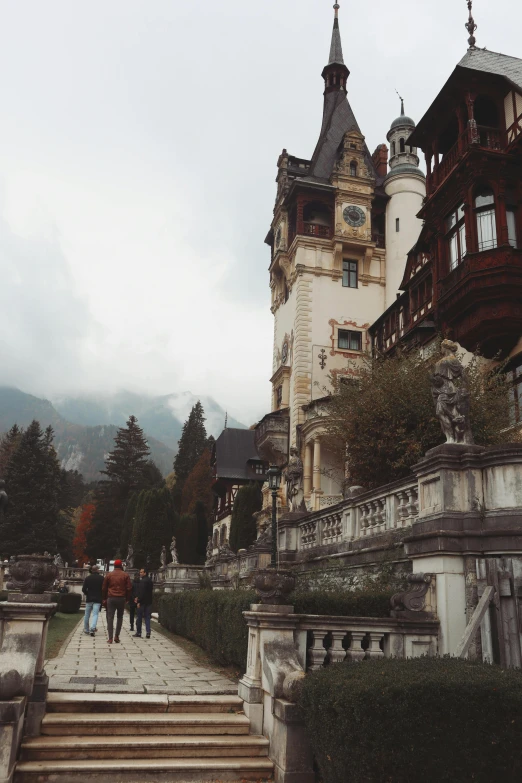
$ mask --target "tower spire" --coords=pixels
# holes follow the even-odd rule
[[[476,39],[474,35],[477,28],[477,26],[472,15],[472,0],[467,0],[467,4],[469,13],[469,17],[468,21],[465,26],[470,36],[468,40],[469,48],[475,48],[476,43]]]
[[[344,64],[339,26],[338,12],[340,7],[337,1],[333,7],[335,12],[333,29],[329,60],[329,65],[334,64]]]
[[[400,94],[399,94],[397,89],[395,90],[401,102],[401,116],[405,116],[404,101],[404,100]]]

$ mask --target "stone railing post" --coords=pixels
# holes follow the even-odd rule
[[[249,635],[247,669],[239,684],[239,695],[244,701],[244,709],[251,722],[252,732],[264,734],[270,741],[269,755],[275,765],[275,783],[314,783],[313,761],[303,722],[298,713],[296,701],[300,682],[305,676],[306,656],[306,633],[298,630],[299,621],[292,606],[279,605],[253,604],[250,612],[244,613]]]

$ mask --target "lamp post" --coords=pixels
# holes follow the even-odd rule
[[[280,486],[281,476],[281,472],[277,466],[272,465],[267,472],[269,488],[272,492],[272,542],[271,567],[277,568],[277,551],[278,547],[277,536],[277,494]]]

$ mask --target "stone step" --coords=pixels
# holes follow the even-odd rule
[[[117,694],[66,692],[49,692],[47,700],[47,713],[71,713],[75,712],[86,713],[134,713],[186,712],[195,713],[200,712],[225,713],[242,711],[244,702],[236,695],[174,696],[138,694]]]
[[[269,743],[267,739],[261,736],[248,735],[202,736],[198,735],[188,736],[179,735],[163,736],[114,736],[102,737],[93,735],[80,737],[74,736],[41,736],[25,740],[22,745],[20,758],[24,761],[40,761],[110,759],[120,758],[125,760],[136,759],[159,758],[252,757],[267,756]]]
[[[49,713],[43,717],[41,732],[44,736],[65,736],[100,735],[104,737],[114,735],[166,735],[177,734],[190,735],[249,734],[250,723],[246,715],[218,713],[144,713],[136,715],[128,713]]]
[[[121,759],[78,761],[24,761],[17,764],[14,783],[101,783],[112,781],[119,783],[201,783],[205,781],[219,782],[254,780],[258,783],[272,779],[273,765],[267,758],[248,759],[244,758],[225,758],[213,757],[200,759],[186,758],[164,759],[126,760]]]

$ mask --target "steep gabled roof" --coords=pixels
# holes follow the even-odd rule
[[[244,480],[253,479],[250,461],[261,461],[254,442],[255,432],[249,429],[226,428],[215,441],[212,460],[215,466],[217,478]]]
[[[457,68],[464,68],[498,75],[503,77],[517,89],[522,92],[522,59],[517,58],[503,54],[494,52],[484,49],[471,48],[457,65]]]

